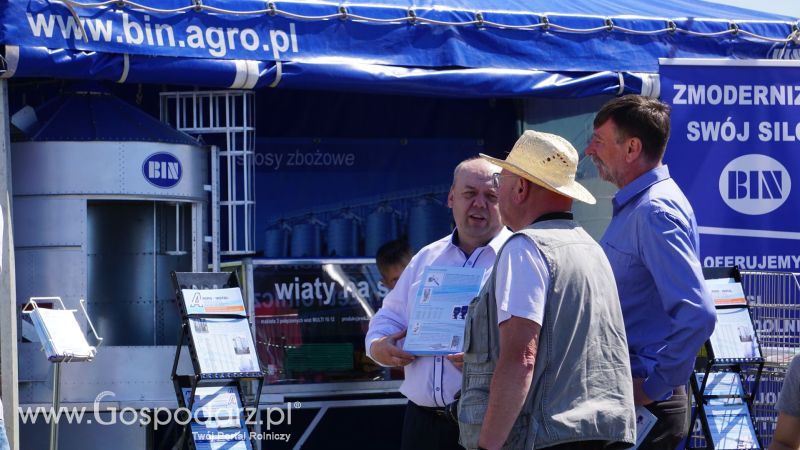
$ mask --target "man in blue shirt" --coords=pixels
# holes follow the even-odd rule
[[[691,206],[662,163],[670,129],[669,107],[657,100],[636,95],[629,95],[608,101],[594,119],[594,132],[585,154],[593,158],[601,177],[620,188],[613,200],[613,218],[600,243],[609,259],[616,279],[627,335],[636,405],[644,405],[659,419],[640,448],[673,450],[689,431],[689,409],[685,386],[692,371],[696,354],[715,328],[716,318],[713,302],[705,285],[699,260],[699,239],[696,220]]]

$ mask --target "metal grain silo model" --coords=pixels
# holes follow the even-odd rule
[[[94,361],[82,364],[66,364],[62,371],[61,404],[94,402],[99,394],[107,392],[101,402],[114,401],[118,407],[145,408],[174,403],[175,395],[169,377],[180,322],[169,279],[169,271],[202,271],[203,249],[209,154],[192,138],[96,87],[76,88],[33,110],[27,107],[11,120],[23,131],[12,145],[13,206],[15,235],[17,302],[23,305],[29,296],[61,296],[67,307],[77,309],[80,298],[86,298],[89,313],[105,340]],[[39,352],[39,345],[27,322],[20,320],[20,406],[49,403],[52,397],[51,366]],[[145,437],[139,426],[116,429],[117,434],[135,442]]]

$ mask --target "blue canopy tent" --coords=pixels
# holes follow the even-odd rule
[[[634,93],[658,95],[658,58],[783,58],[800,56],[798,19],[712,4],[697,0],[674,0],[659,3],[640,0],[140,0],[15,0],[0,2],[0,78],[19,79],[41,78],[242,89],[294,89],[443,97],[422,99],[449,104],[447,111],[464,113],[453,118],[432,107],[425,111],[416,97],[389,118],[411,118],[401,124],[402,134],[385,134],[392,137],[441,137],[446,133],[409,132],[404,128],[411,121],[451,124],[447,131],[468,130],[451,136],[464,139],[448,146],[436,144],[438,152],[429,164],[450,165],[457,152],[449,151],[468,138],[501,140],[508,133],[482,119],[463,121],[468,112],[460,98],[533,97],[558,99]],[[289,122],[300,122],[307,136],[332,136],[319,130],[337,129],[343,122],[371,133],[365,140],[376,136],[387,116],[373,113],[381,99],[373,100],[355,120],[345,117],[340,122],[308,119],[316,111],[293,98],[285,102],[303,110],[303,115],[273,113],[274,130]],[[0,203],[9,222],[10,167],[7,163],[8,148],[0,143]],[[2,399],[6,402],[6,417],[13,417],[18,405],[16,372],[4,370]],[[16,339],[4,339],[1,351],[5,368],[17,368]],[[17,330],[16,324],[3,323],[16,317],[14,302],[0,310],[0,329]],[[0,116],[7,116],[8,85],[0,80]],[[346,172],[353,191],[372,185]],[[510,122],[494,109],[485,114],[499,123]],[[4,252],[13,257],[14,246],[6,232]],[[3,270],[4,286],[12,286],[13,273]],[[330,108],[329,116],[347,116],[340,108]],[[264,103],[275,101],[279,94],[259,96]],[[297,196],[298,188],[285,181],[283,186]],[[487,143],[486,151],[511,147]],[[9,128],[0,125],[0,134],[8,141]],[[494,130],[473,130],[476,122]],[[15,420],[7,422],[14,440]],[[346,137],[364,138],[363,134],[343,133]],[[37,91],[38,86],[24,86],[21,90]],[[9,287],[1,295],[15,298]],[[572,103],[563,108],[579,114]],[[415,149],[421,154],[434,146]],[[258,136],[273,136],[267,130]]]
[[[266,88],[322,89],[462,97],[579,97],[630,92],[657,94],[658,58],[781,58],[796,54],[800,37],[796,19],[692,0],[675,0],[661,5],[635,0],[574,0],[570,2],[509,0],[447,0],[431,1],[385,0],[338,2],[309,1],[145,0],[134,3],[124,0],[87,3],[73,1],[32,0],[0,4],[0,43],[5,44],[5,77],[49,77],[233,88]]]

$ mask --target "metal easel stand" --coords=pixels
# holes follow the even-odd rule
[[[57,450],[58,446],[58,421],[56,418],[60,416],[56,413],[60,410],[60,394],[61,362],[72,362],[74,358],[73,355],[66,355],[61,359],[53,360],[54,365],[52,410],[56,416],[51,416],[49,450]],[[22,312],[26,314],[30,314],[39,308],[36,302],[45,300],[58,302],[63,310],[67,309],[60,297],[31,297],[28,302],[23,308]],[[99,337],[89,316],[85,306],[85,300],[80,298],[79,303],[84,316],[85,317],[94,337],[97,341],[95,348],[102,344],[103,338]],[[84,359],[79,360],[84,362]]]
[[[171,275],[176,294],[176,300],[181,312],[181,324],[171,376],[178,400],[178,405],[193,413],[198,388],[202,385],[214,385],[222,382],[235,385],[242,410],[242,419],[246,420],[248,407],[257,413],[265,377],[260,361],[258,370],[246,372],[203,373],[194,341],[192,337],[189,320],[193,318],[214,319],[239,319],[248,321],[248,329],[252,335],[252,326],[247,315],[242,316],[234,314],[218,313],[189,314],[186,300],[183,296],[183,289],[210,290],[224,288],[232,288],[241,289],[236,273],[214,272],[180,273],[172,271]],[[191,426],[194,421],[190,420],[184,426],[178,439],[170,450],[178,450],[188,443],[191,450],[197,448],[192,436]],[[179,360],[185,343],[192,365],[192,374],[178,375]],[[243,391],[243,383],[247,383],[257,381],[256,393],[252,401],[248,406]],[[253,429],[246,422],[243,426],[251,437]],[[249,448],[257,448],[252,438],[248,438]],[[190,389],[188,399],[184,397],[183,389]]]
[[[758,391],[761,377],[765,362],[759,338],[754,334],[753,338],[757,346],[759,356],[753,357],[717,358],[710,338],[704,345],[708,358],[702,372],[697,368],[692,374],[690,380],[691,389],[694,397],[695,407],[691,415],[690,429],[684,444],[685,449],[697,448],[690,445],[693,436],[692,431],[697,419],[700,419],[706,449],[714,449],[715,445],[704,406],[713,398],[738,399],[745,405],[754,434],[757,446],[750,448],[758,449],[762,448],[756,429],[754,410],[754,401]],[[718,396],[706,394],[706,389],[711,373],[723,371],[738,374],[740,394]],[[726,268],[704,268],[704,275],[706,279],[721,278],[733,278],[737,284],[743,282],[738,267]],[[749,390],[745,381],[746,374],[743,367],[753,367],[757,372]],[[753,323],[753,307],[748,301],[743,307],[747,310],[751,324]],[[740,306],[715,306],[716,311],[722,311]],[[702,381],[698,382],[696,374],[703,373]]]

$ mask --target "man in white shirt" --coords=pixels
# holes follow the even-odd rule
[[[366,339],[366,346],[369,356],[379,364],[390,367],[404,366],[405,378],[400,390],[409,400],[404,421],[401,448],[417,450],[432,449],[441,450],[462,448],[458,445],[458,426],[445,417],[445,406],[454,401],[454,396],[461,388],[461,354],[442,356],[415,356],[403,351],[400,341],[406,333],[411,305],[416,296],[424,269],[429,266],[452,266],[485,269],[484,282],[488,276],[498,251],[511,233],[501,225],[496,190],[492,184],[492,175],[500,169],[484,159],[472,158],[462,162],[456,167],[448,200],[456,226],[452,234],[428,245],[417,253],[403,272],[395,287],[385,298],[382,307],[371,320]]]

